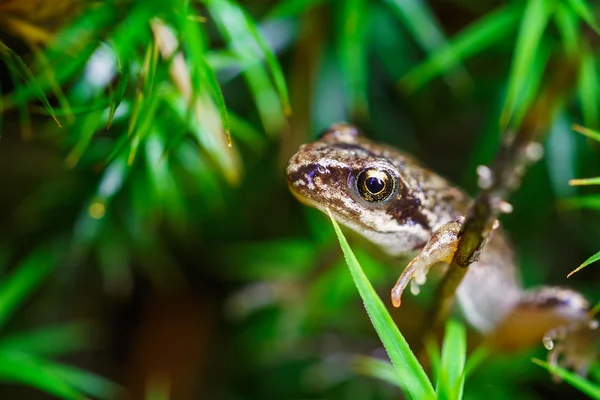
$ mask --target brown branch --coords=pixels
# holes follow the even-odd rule
[[[522,123],[516,133],[507,131],[496,156],[490,167],[478,167],[480,192],[468,212],[460,233],[458,246],[452,262],[437,291],[435,301],[425,321],[426,328],[424,332],[432,332],[443,324],[450,312],[454,301],[456,290],[467,271],[470,264],[478,260],[480,254],[499,216],[507,205],[506,200],[512,192],[518,188],[527,166],[541,157],[541,148],[539,143],[549,129],[557,111],[563,103],[566,96],[572,91],[576,77],[577,60],[563,59],[560,65],[555,65],[552,75],[538,97],[530,107]]]

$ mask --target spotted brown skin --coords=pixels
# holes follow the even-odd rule
[[[451,259],[454,250],[437,242],[438,238],[449,238],[443,233],[451,227],[456,232],[456,224],[467,211],[471,203],[470,197],[443,178],[424,167],[413,157],[394,148],[368,140],[351,125],[342,123],[334,125],[315,142],[303,145],[290,160],[286,171],[289,189],[301,202],[325,212],[330,211],[337,221],[362,235],[391,256],[413,256],[419,252],[405,271],[409,279],[415,278],[409,267],[416,261],[430,260],[430,265]],[[594,322],[588,315],[589,303],[579,294],[569,289],[546,287],[526,291],[522,287],[514,260],[512,246],[501,229],[497,229],[490,237],[478,261],[472,264],[457,290],[458,301],[468,322],[491,339],[492,346],[502,349],[518,349],[557,335],[564,339],[550,356],[551,361],[556,362],[559,354],[563,357],[563,364],[584,373],[596,354],[598,334],[590,328]],[[394,301],[397,306],[400,302],[398,296]]]
[[[422,247],[437,226],[454,218],[459,212],[464,211],[465,195],[451,186],[443,179],[420,166],[414,158],[391,147],[371,142],[360,135],[354,127],[339,123],[323,134],[319,141],[303,145],[290,161],[287,170],[287,176],[290,189],[301,201],[324,211],[327,206],[340,222],[362,234],[366,234],[390,255],[402,255]],[[395,191],[387,201],[371,203],[360,196],[356,184],[360,174],[371,169],[389,172],[395,181]]]

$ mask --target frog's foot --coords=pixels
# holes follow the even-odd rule
[[[589,302],[579,293],[569,289],[557,287],[542,287],[527,291],[504,318],[490,338],[493,344],[499,351],[516,350],[534,345],[542,338],[544,346],[549,350],[548,361],[551,365],[572,369],[580,374],[585,375],[591,363],[595,360],[599,350],[600,334],[598,323],[589,314]]]
[[[458,236],[461,226],[464,221],[464,217],[459,217],[454,221],[443,225],[435,231],[419,254],[410,262],[397,281],[391,292],[391,296],[394,307],[399,307],[401,303],[401,297],[403,292],[410,282],[411,288],[411,292],[415,295],[419,294],[420,288],[426,281],[426,276],[430,268],[437,263],[450,263],[456,251],[458,243]]]
[[[592,319],[575,322],[549,331],[544,335],[543,342],[545,347],[549,350],[547,358],[550,365],[571,369],[580,375],[586,376],[591,364],[595,361],[598,355],[598,341],[600,338],[600,333],[598,329],[598,321]],[[560,381],[560,379],[557,375],[553,375],[553,380]]]

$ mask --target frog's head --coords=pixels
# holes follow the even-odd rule
[[[290,160],[286,171],[290,191],[302,202],[325,212],[329,209],[337,221],[353,229],[381,247],[390,254],[404,253],[422,244],[430,234],[430,222],[422,206],[423,194],[418,183],[410,174],[410,159],[389,147],[372,142],[361,136],[356,128],[348,124],[340,123],[332,126],[315,142],[303,145]]]

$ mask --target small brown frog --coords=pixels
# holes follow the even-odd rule
[[[420,284],[424,284],[430,267],[436,264],[446,265],[453,257],[462,220],[472,201],[470,197],[443,178],[424,167],[413,157],[392,147],[370,141],[361,135],[355,127],[343,123],[334,125],[315,142],[303,145],[290,160],[287,169],[287,177],[290,190],[301,202],[325,212],[329,210],[338,222],[357,232],[378,246],[388,255],[414,257],[392,291],[392,303],[399,307],[402,291],[410,283],[413,294],[418,294]],[[581,294],[569,289],[553,287],[543,287],[526,290],[522,287],[510,244],[502,230],[498,228],[491,235],[478,261],[472,264],[457,291],[458,301],[468,323],[487,336],[494,347],[501,350],[518,349],[543,341],[549,350],[549,362],[572,368],[581,374],[585,374],[591,362],[596,358],[598,338],[597,322],[589,316],[589,303]]]

